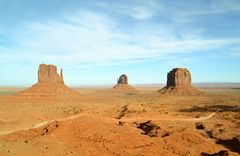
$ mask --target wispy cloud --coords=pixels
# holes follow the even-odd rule
[[[119,26],[117,21],[104,14],[102,14],[86,11],[81,11],[70,15],[66,15],[60,19],[43,21],[31,23],[26,25],[17,31],[13,40],[16,46],[14,48],[10,47],[2,47],[1,51],[5,51],[0,55],[1,58],[6,57],[12,58],[17,57],[33,60],[46,60],[55,62],[60,61],[88,62],[95,63],[105,62],[126,61],[140,59],[149,59],[157,57],[163,57],[168,54],[175,53],[187,53],[224,47],[240,43],[240,39],[202,39],[200,34],[204,31],[203,30],[199,30],[191,32],[183,32],[182,36],[186,36],[183,38],[178,38],[173,30],[174,28],[163,25],[146,25],[136,26],[131,29],[136,29],[130,34]],[[145,26],[148,28],[145,31]],[[156,33],[153,32],[159,29]]]
[[[59,7],[61,11],[49,10],[43,6],[39,7],[30,1],[26,0],[25,3],[16,2],[16,8],[9,7],[2,2],[0,6],[6,9],[0,11],[7,13],[6,16],[0,15],[0,52],[1,66],[9,66],[16,71],[22,68],[28,68],[28,71],[34,72],[35,68],[30,70],[29,67],[44,62],[64,66],[71,70],[89,71],[89,83],[90,81],[91,73],[98,75],[98,69],[127,68],[131,66],[136,70],[135,64],[140,69],[144,69],[146,64],[150,66],[163,66],[168,68],[177,65],[188,65],[199,59],[199,55],[210,62],[215,59],[217,51],[221,52],[217,61],[213,63],[216,67],[223,64],[216,62],[220,60],[230,61],[226,59],[236,60],[240,55],[239,47],[240,43],[240,39],[239,35],[240,31],[238,27],[240,21],[236,19],[239,14],[239,4],[238,0],[201,1],[166,1],[150,0],[146,1],[140,0],[130,0],[118,2],[112,1],[95,1],[95,3],[84,3],[75,1],[68,7],[51,2],[51,6]],[[25,14],[24,18],[20,18],[22,9],[32,7],[33,4],[37,10],[32,10],[33,18],[29,12]],[[1,22],[3,18],[9,23]],[[118,71],[114,69],[112,72],[121,72],[120,69]],[[45,13],[43,7],[50,12]],[[5,74],[10,74],[6,69]],[[155,82],[159,81],[156,77]],[[21,8],[17,6],[21,4]],[[76,4],[73,9],[71,7]]]
[[[156,15],[157,12],[159,12],[163,11],[163,7],[162,3],[159,2],[161,1],[154,0],[150,0],[146,1],[142,0],[130,0],[126,1],[122,1],[122,3],[106,3],[102,1],[97,2],[95,5],[105,10],[113,12],[115,14],[120,14],[138,21],[151,19],[152,17]]]
[[[150,1],[141,1],[141,3],[134,3],[134,5],[132,6],[125,6],[124,8],[125,12],[124,10],[123,12],[129,15],[137,20],[143,20],[153,17],[151,16],[155,16],[157,12],[161,12],[163,9],[163,8],[162,4],[157,2],[158,1],[152,0],[148,0]]]
[[[239,2],[238,0],[220,0],[218,1],[213,1],[210,5],[209,9],[209,13],[217,13],[232,12],[240,11],[240,7]]]

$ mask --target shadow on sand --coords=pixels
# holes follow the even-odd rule
[[[223,145],[224,146],[234,152],[238,152],[236,153],[240,154],[240,150],[239,146],[240,148],[240,143],[239,139],[238,139],[234,137],[233,139],[225,140],[217,140],[216,143],[219,144]]]
[[[240,112],[240,106],[236,106],[220,105],[213,105],[209,106],[203,106],[205,107],[194,106],[191,108],[178,110],[181,112]]]

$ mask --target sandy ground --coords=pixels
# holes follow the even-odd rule
[[[86,88],[74,89],[82,95],[78,98],[66,99],[26,98],[19,97],[12,94],[20,89],[8,88],[0,88],[0,155],[38,155],[84,155],[171,155],[199,155],[203,152],[211,154],[223,150],[227,150],[230,155],[240,155],[240,143],[239,145],[240,133],[240,88],[199,88],[207,94],[200,96],[175,96],[161,95],[155,92],[160,88],[157,86],[138,86],[138,94],[113,93],[109,88]],[[150,120],[155,125],[159,127],[154,134],[154,136],[144,134],[144,131],[138,127],[139,124]],[[197,128],[196,124],[201,126]]]

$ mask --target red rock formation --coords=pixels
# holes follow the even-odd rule
[[[117,82],[119,84],[128,84],[128,77],[124,74],[120,76]]]
[[[113,89],[115,92],[130,93],[136,93],[137,91],[137,90],[128,84],[128,79],[127,75],[123,74],[124,75],[121,75],[117,81],[117,85],[114,86]]]
[[[40,66],[39,64],[38,75],[38,82],[42,82],[57,83],[64,83],[63,79],[62,70],[61,68],[61,74],[60,76],[57,72],[57,67],[53,65],[51,65],[41,64]]]
[[[167,75],[167,86],[160,90],[158,91],[164,94],[170,94],[187,95],[197,95],[202,94],[200,91],[193,87],[192,88],[191,75],[187,68],[174,68],[174,69],[170,71]]]
[[[39,64],[38,75],[38,83],[34,84],[32,87],[25,90],[17,94],[18,95],[26,97],[43,98],[41,97],[54,98],[70,98],[79,96],[80,95],[76,92],[72,90],[64,84],[62,69],[61,70],[60,74],[57,73],[57,67],[53,65],[51,65],[41,64],[40,66]]]
[[[168,73],[167,78],[167,86],[179,86],[183,85],[190,86],[192,85],[191,79],[191,75],[189,71],[187,70],[189,69],[183,68],[174,68],[173,70]]]

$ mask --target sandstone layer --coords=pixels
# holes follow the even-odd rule
[[[60,76],[57,72],[57,67],[53,65],[40,64],[39,66],[38,73],[38,82],[42,82],[57,83],[61,83],[63,84],[64,83],[63,79],[62,70],[61,68]]]
[[[53,65],[40,64],[39,66],[38,73],[38,82],[31,87],[17,94],[18,95],[28,97],[32,97],[39,98],[43,97],[56,98],[56,97],[61,98],[66,98],[77,97],[78,95],[79,94],[68,87],[64,84],[62,69],[61,70],[60,74],[57,73],[57,67]]]
[[[169,94],[186,95],[198,95],[202,94],[200,91],[192,86],[191,75],[191,74],[188,69],[184,68],[173,68],[167,75],[167,86],[160,90],[158,91],[164,94]]]

